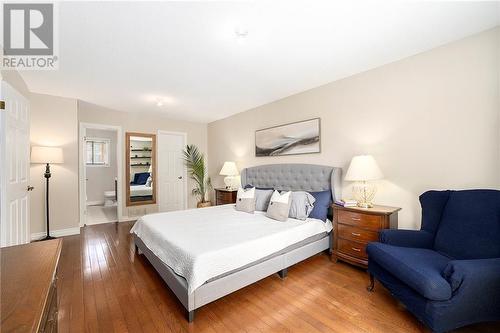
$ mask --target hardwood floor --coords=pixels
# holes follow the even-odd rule
[[[392,298],[384,288],[377,283],[375,293],[369,293],[364,289],[369,281],[365,272],[344,263],[333,264],[324,253],[291,267],[286,280],[280,280],[276,274],[203,307],[197,311],[194,323],[187,324],[183,308],[146,259],[134,253],[134,248],[129,232],[132,222],[86,226],[80,236],[64,237],[63,246],[59,267],[59,332],[279,332],[428,332],[419,322]],[[467,327],[456,332],[500,332],[500,323],[494,323]]]

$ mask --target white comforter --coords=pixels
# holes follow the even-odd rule
[[[312,236],[332,230],[331,221],[324,222],[316,219],[308,219],[304,221],[289,218],[286,222],[280,222],[267,218],[264,212],[256,212],[252,214],[236,211],[233,204],[214,207],[145,215],[136,222],[130,232],[135,233],[154,254],[178,274],[187,280],[189,294],[210,279],[256,261]]]

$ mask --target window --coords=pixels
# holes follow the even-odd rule
[[[110,141],[109,139],[93,138],[86,138],[86,165],[91,166],[109,166],[109,151]]]

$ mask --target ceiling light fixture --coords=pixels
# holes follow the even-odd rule
[[[244,28],[240,27],[237,27],[235,30],[236,39],[241,40],[245,39],[248,35],[248,30]]]

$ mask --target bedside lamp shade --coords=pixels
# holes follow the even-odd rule
[[[221,175],[228,176],[234,176],[238,175],[238,170],[236,166],[235,162],[226,161],[223,166],[219,174]]]
[[[383,175],[379,167],[374,158],[370,155],[360,155],[352,158],[350,165],[346,174],[345,181],[356,181],[352,188],[353,195],[356,200],[359,207],[365,208],[369,208],[373,207],[372,201],[375,195],[377,189],[374,184],[369,183],[369,181],[375,180],[383,178]]]
[[[225,176],[224,181],[226,189],[232,189],[236,188],[236,176],[239,174],[235,162],[230,161],[226,161],[221,169],[219,174]]]
[[[63,156],[63,152],[62,148],[58,147],[53,147],[33,146],[31,150],[31,163],[42,163],[44,164],[49,163],[53,164],[54,163],[63,163],[64,161]]]
[[[369,155],[362,155],[353,157],[345,177],[345,181],[366,181],[375,180],[383,178],[383,175],[378,165],[373,156]]]

